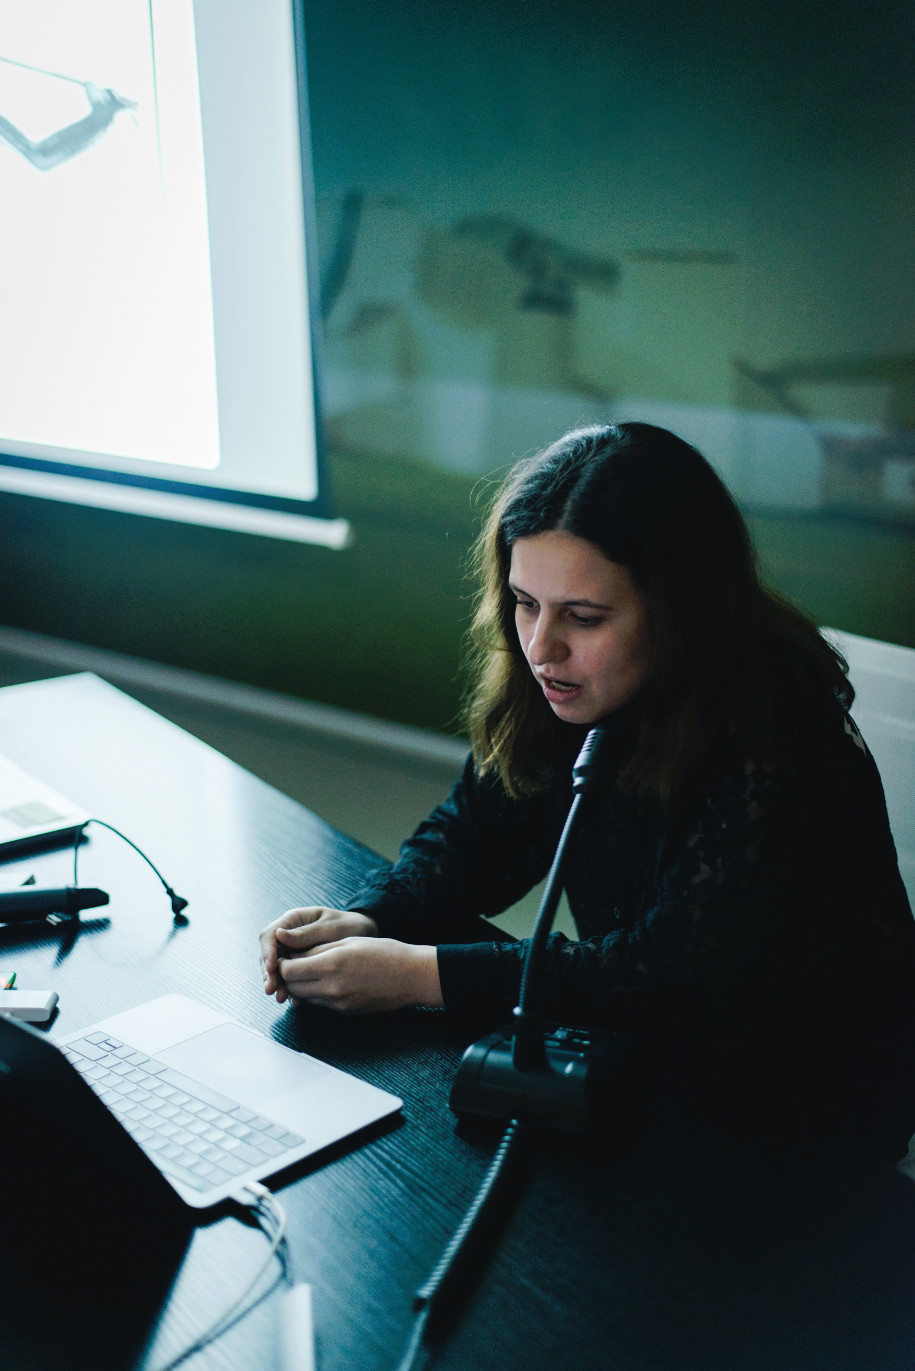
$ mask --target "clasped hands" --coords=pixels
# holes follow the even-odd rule
[[[370,1013],[416,1005],[440,1007],[442,1002],[435,947],[414,945],[380,937],[375,922],[367,914],[322,907],[304,907],[289,910],[260,933],[261,961],[265,992],[280,1003],[305,1001],[346,1014]]]

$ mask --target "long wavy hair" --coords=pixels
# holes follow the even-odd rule
[[[478,772],[496,771],[509,795],[518,797],[544,788],[556,764],[562,730],[523,656],[515,626],[515,602],[507,583],[513,543],[554,529],[576,535],[625,568],[648,602],[648,675],[639,695],[637,741],[620,782],[643,802],[670,809],[684,796],[724,737],[733,736],[763,758],[777,756],[788,709],[849,707],[854,696],[845,661],[804,613],[761,583],[749,532],[727,488],[699,451],[666,430],[640,422],[575,430],[513,469],[498,493],[475,548],[474,563],[479,589],[471,633],[474,682],[464,711]]]

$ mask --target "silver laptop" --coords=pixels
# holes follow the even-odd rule
[[[167,995],[56,1040],[60,1049],[183,1199],[194,1208],[205,1208],[237,1193],[248,1180],[261,1180],[403,1107],[400,1099],[322,1062],[273,1041],[196,1001],[180,995]]]
[[[0,755],[0,855],[9,856],[18,848],[49,843],[56,839],[62,842],[74,836],[76,830],[89,821],[91,816],[77,805]]]

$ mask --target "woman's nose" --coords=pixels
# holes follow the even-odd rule
[[[563,661],[568,654],[567,646],[557,630],[557,626],[546,616],[540,616],[529,645],[528,655],[532,666],[542,666]]]

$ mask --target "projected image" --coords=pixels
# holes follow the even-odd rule
[[[136,102],[124,99],[115,90],[98,88],[92,81],[76,82],[82,86],[90,111],[82,118],[37,141],[31,139],[21,129],[0,114],[0,139],[19,152],[38,170],[51,170],[96,142],[110,126],[118,111],[136,108]],[[0,57],[0,62],[48,76],[56,74],[26,67],[10,58]],[[60,76],[60,80],[74,82],[76,78]]]
[[[56,455],[76,462],[107,455],[124,461],[212,469],[220,462],[214,332],[203,152],[192,0],[9,0],[0,16],[0,195],[4,208],[0,239],[2,293],[0,442],[26,455]]]

